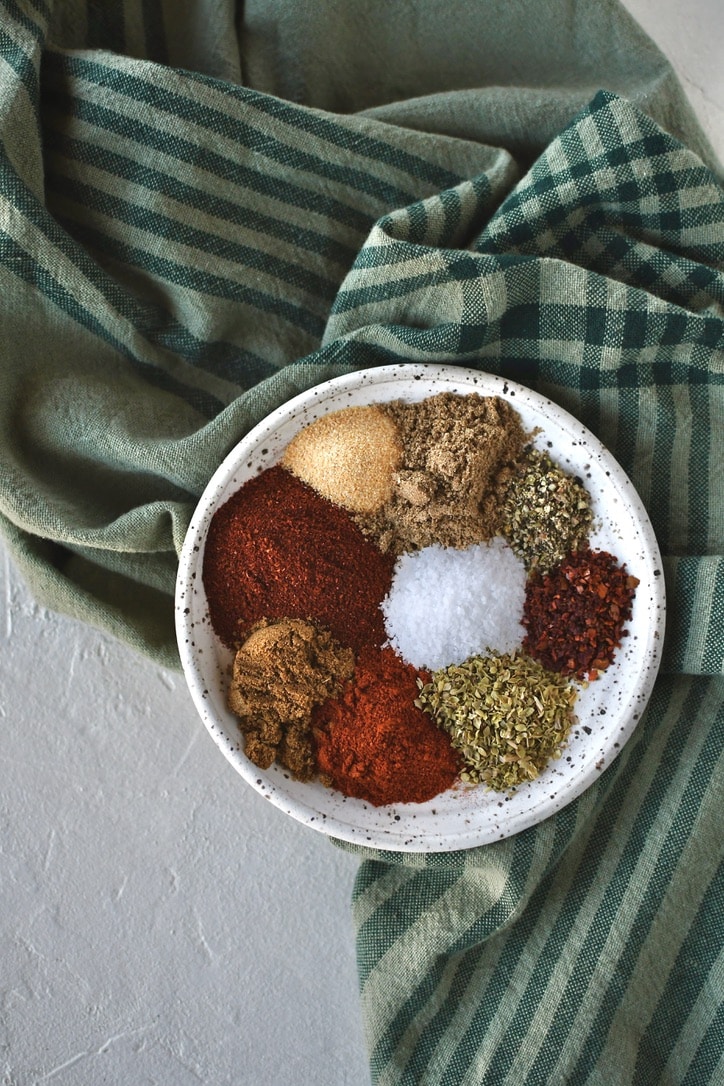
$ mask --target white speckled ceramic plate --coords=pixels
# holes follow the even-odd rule
[[[213,739],[233,766],[253,788],[295,819],[328,835],[367,846],[398,851],[445,851],[483,845],[514,834],[551,816],[584,791],[617,756],[635,728],[650,695],[659,664],[665,621],[664,581],[658,547],[644,507],[627,476],[601,443],[576,419],[544,397],[510,381],[469,369],[409,364],[362,371],[326,382],[289,401],[252,430],[225,459],[210,481],[193,516],[181,556],[176,595],[177,636],[184,670],[194,702]],[[295,432],[321,415],[346,407],[403,398],[414,402],[441,392],[475,393],[506,398],[518,411],[527,430],[542,430],[534,442],[564,469],[584,480],[591,496],[594,519],[591,547],[611,552],[639,579],[628,634],[611,667],[579,693],[576,723],[563,756],[549,765],[539,778],[507,796],[480,787],[458,785],[427,803],[376,807],[315,783],[299,783],[277,764],[263,772],[245,757],[240,729],[225,705],[231,654],[217,639],[210,625],[202,578],[205,535],[213,514],[246,480],[277,461]]]

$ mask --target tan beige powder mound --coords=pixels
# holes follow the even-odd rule
[[[394,419],[376,405],[344,408],[321,417],[308,425],[293,438],[283,456],[282,465],[325,497],[353,513],[370,514],[381,508],[392,496],[394,474],[402,455],[402,446]]]

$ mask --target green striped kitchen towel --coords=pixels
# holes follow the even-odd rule
[[[724,196],[722,174],[666,62],[614,0],[343,2],[186,0],[0,0],[0,388],[0,532],[39,600],[113,633],[161,662],[176,666],[171,602],[178,554],[196,498],[224,454],[260,417],[295,393],[337,373],[407,359],[474,366],[520,380],[571,410],[603,440],[628,472],[648,508],[664,556],[670,616],[662,672],[635,737],[593,787],[554,818],[495,846],[448,854],[393,854],[362,850],[354,901],[362,1002],[374,1083],[611,1086],[724,1082],[721,823],[724,710]]]

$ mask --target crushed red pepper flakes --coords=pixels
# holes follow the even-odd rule
[[[627,632],[623,627],[632,615],[632,605],[639,580],[628,573],[625,565],[619,565],[615,557],[604,551],[593,551],[588,548],[571,554],[559,565],[545,575],[535,574],[528,579],[524,609],[523,624],[526,630],[523,646],[529,655],[551,670],[584,681],[593,681],[609,667]]]

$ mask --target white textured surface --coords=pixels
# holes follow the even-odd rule
[[[207,736],[180,677],[151,665],[106,637],[37,608],[4,561],[1,568],[6,609],[2,627],[2,786],[0,798],[0,1081],[15,1086],[52,1082],[58,1086],[95,1086],[100,1083],[225,1084],[357,1085],[368,1080],[359,1014],[349,900],[357,861],[264,802],[234,772]]]
[[[370,1081],[359,1013],[349,901],[357,861],[275,809],[244,784],[210,741],[179,678],[151,665],[105,636],[37,608],[7,563],[0,561],[0,590],[6,605],[0,627],[0,717],[2,724],[0,811],[0,1082],[5,1086],[98,1086],[102,1083],[168,1086],[363,1086]],[[724,160],[724,6],[721,0],[626,0],[626,5],[673,62],[720,159]]]

